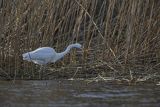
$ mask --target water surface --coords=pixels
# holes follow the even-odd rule
[[[129,86],[125,85],[119,85],[109,84],[106,82],[93,82],[89,83],[85,81],[81,80],[61,80],[39,81],[24,81],[20,80],[15,82],[9,81],[0,81],[0,107],[72,107],[70,106],[77,107],[160,107],[160,86],[157,86],[152,84],[140,85]]]

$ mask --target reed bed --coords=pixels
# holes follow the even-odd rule
[[[7,0],[0,0],[0,78],[5,79],[39,79],[39,66],[22,60],[22,53],[33,50],[39,47],[46,46],[52,47],[59,52],[64,50],[69,44],[77,42],[83,44],[83,51],[77,53],[76,50],[72,50],[71,53],[64,57],[64,59],[54,64],[49,64],[46,70],[43,74],[43,79],[68,78],[91,78],[100,76],[104,79],[108,77],[111,77],[115,79],[127,80],[131,81],[140,80],[144,81],[149,80],[158,81],[160,76],[160,25],[160,1],[158,0]]]

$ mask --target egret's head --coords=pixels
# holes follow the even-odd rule
[[[31,58],[29,52],[22,54],[23,60],[30,61],[31,61]]]
[[[82,45],[78,43],[76,43],[75,42],[74,47],[81,49],[82,49]]]

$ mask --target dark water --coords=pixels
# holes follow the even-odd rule
[[[53,80],[49,81],[15,81],[15,84],[11,81],[0,81],[0,107],[160,107],[160,86],[152,85],[154,84],[140,85],[129,86],[123,85],[117,85],[109,84],[106,82],[95,82],[87,83],[86,81],[78,80]]]

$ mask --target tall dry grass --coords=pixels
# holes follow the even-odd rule
[[[55,64],[47,65],[49,67],[43,75],[45,79],[50,79],[64,77],[62,78],[81,77],[94,77],[98,75],[105,77],[124,78],[135,79],[145,78],[149,79],[154,77],[157,79],[160,74],[158,71],[160,70],[160,31],[159,27],[160,21],[160,7],[159,9],[160,1],[158,0],[40,0],[0,0],[0,76],[3,78],[17,79],[15,78],[26,79],[37,79],[39,74],[38,72],[39,66],[22,60],[22,53],[33,50],[39,47],[48,46],[55,48],[57,52],[63,51],[66,46],[72,43],[78,42],[83,45],[83,50],[82,54],[78,54],[74,50],[62,60]]]

